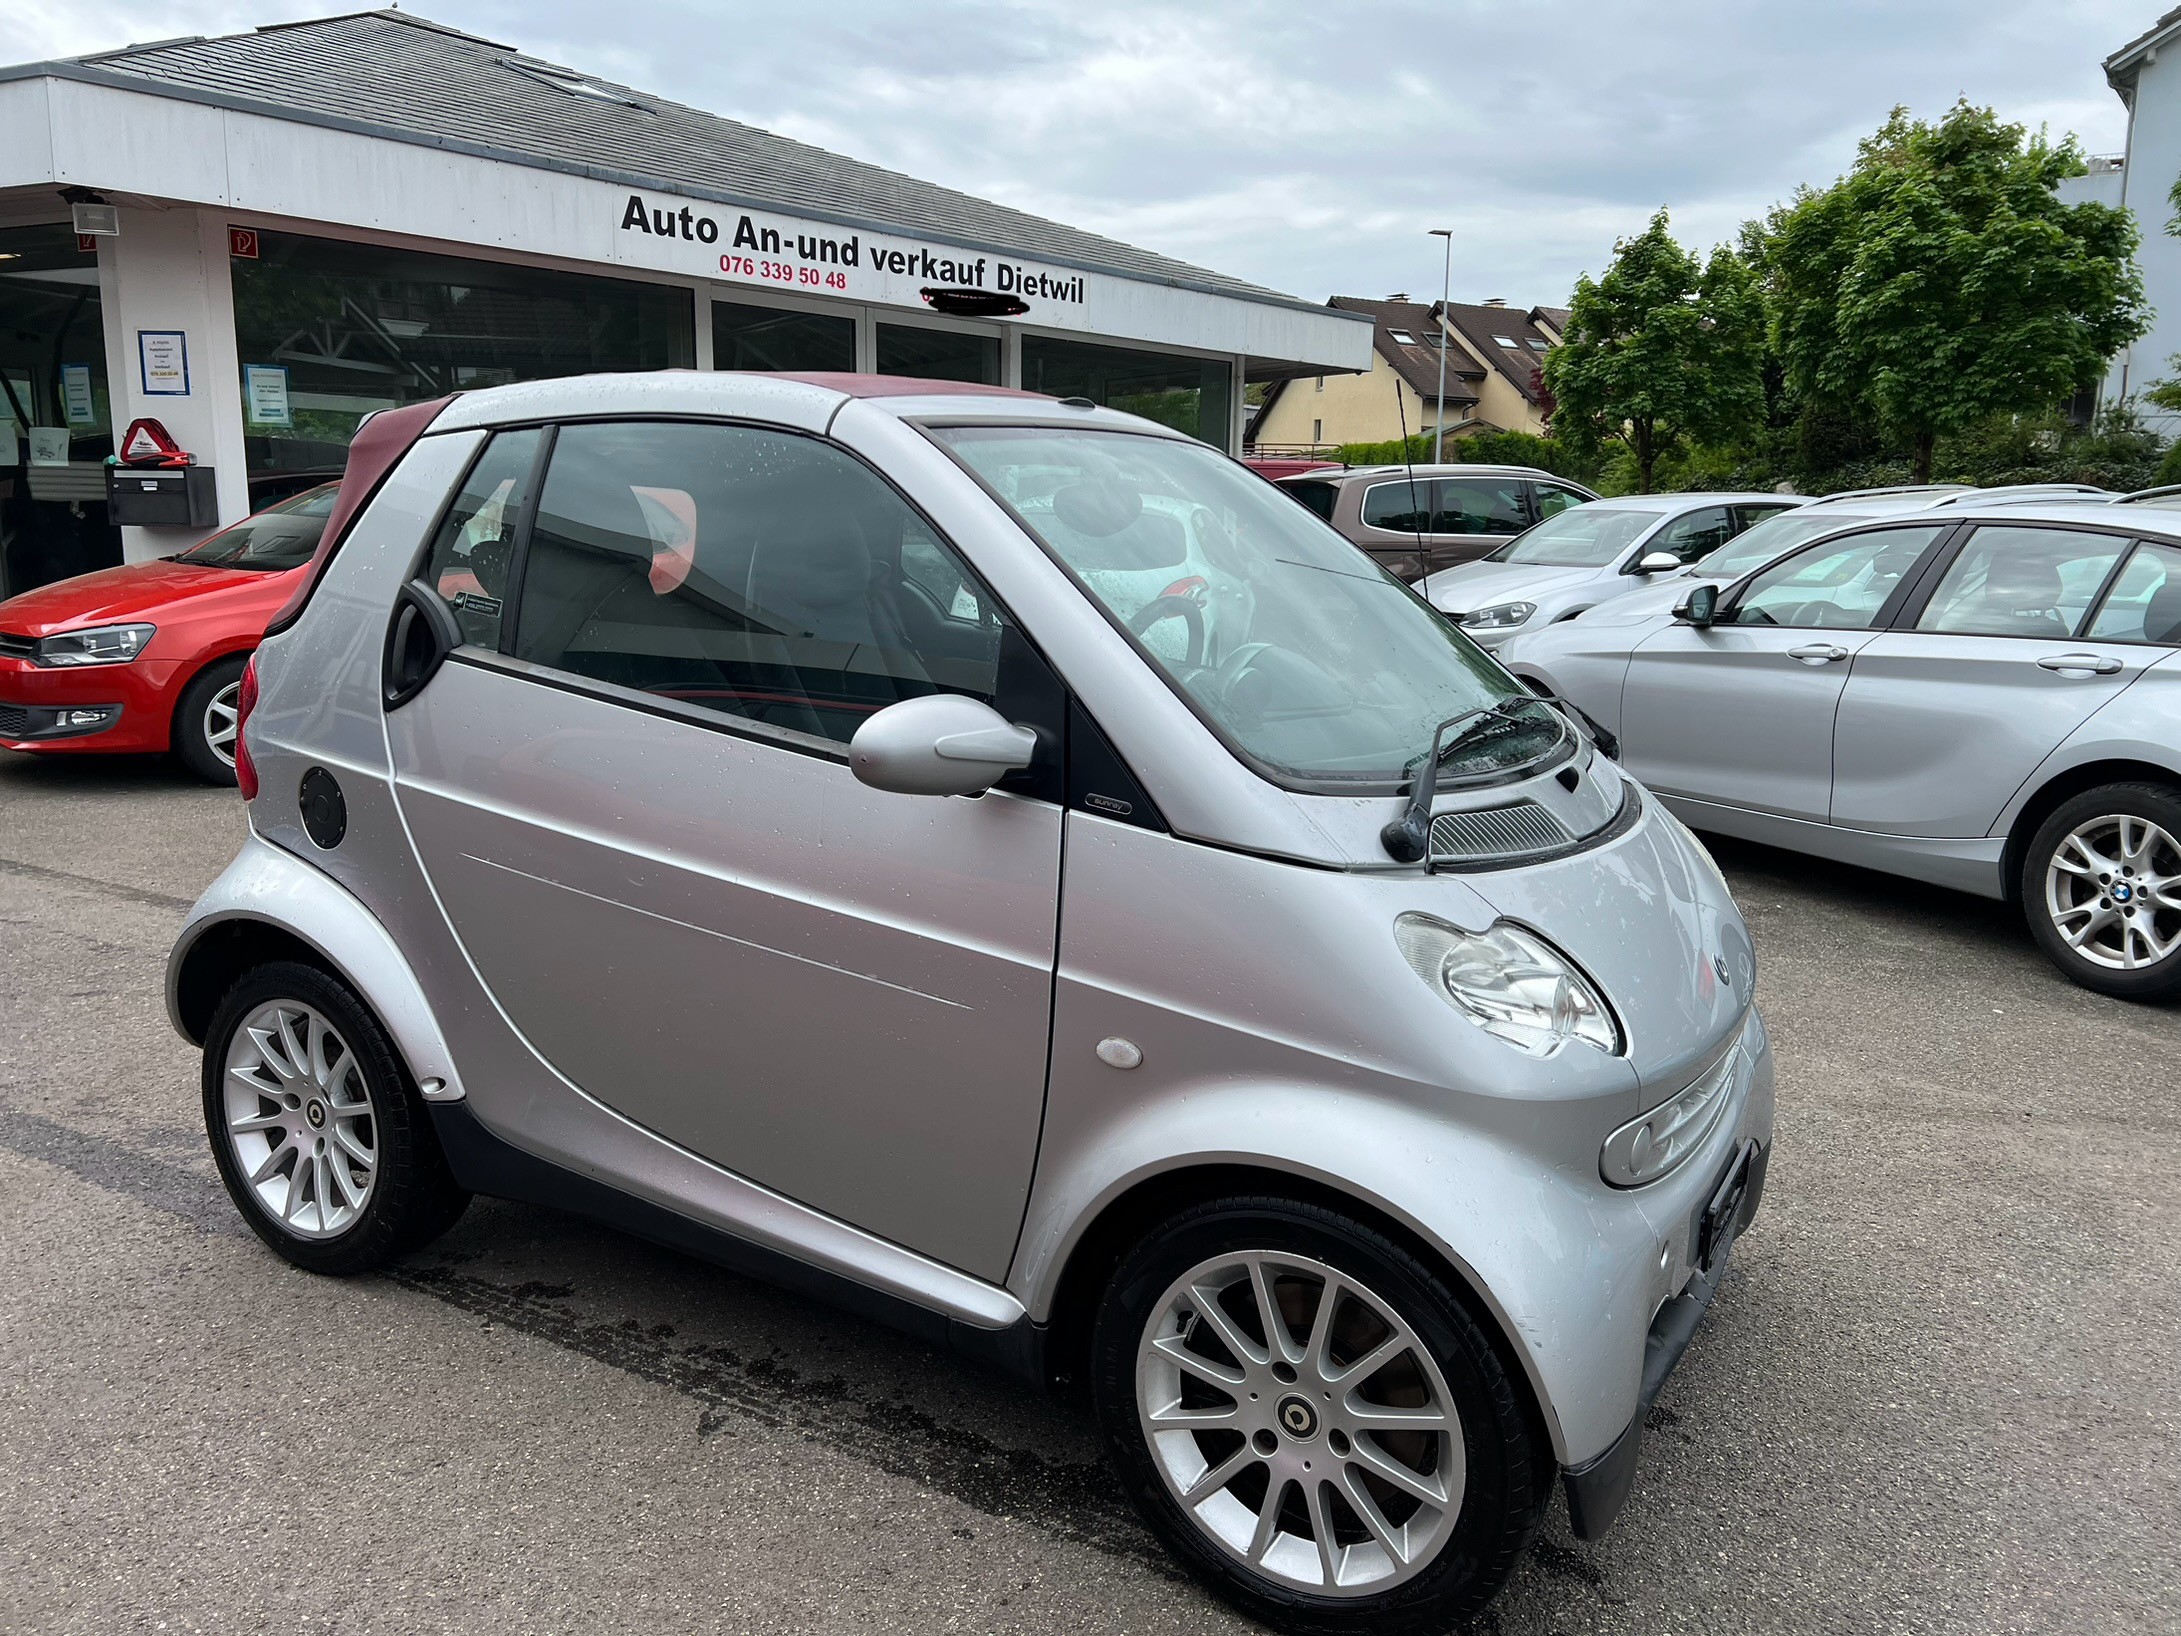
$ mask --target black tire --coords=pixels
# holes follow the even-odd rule
[[[2054,964],[2074,983],[2112,997],[2137,1000],[2169,999],[2181,994],[2181,942],[2166,955],[2134,970],[2088,957],[2069,942],[2057,923],[2047,883],[2054,858],[2071,835],[2104,819],[2137,819],[2162,830],[2169,844],[2157,844],[2154,874],[2172,878],[2181,866],[2181,791],[2150,783],[2116,783],[2087,791],[2061,804],[2038,828],[2024,854],[2019,885],[2021,905],[2034,937]],[[2117,909],[2127,918],[2120,925],[2143,927],[2161,942],[2181,934],[2181,898],[2147,899],[2136,882],[2140,877],[2123,870],[2109,877],[2101,873],[2066,885],[2083,906],[2101,912]],[[2111,895],[2089,896],[2094,887],[2112,887]],[[2148,944],[2129,941],[2128,946],[2148,951]]]
[[[242,1216],[265,1243],[295,1265],[322,1274],[347,1275],[372,1271],[426,1244],[455,1224],[470,1198],[454,1181],[419,1093],[381,1024],[347,986],[320,969],[296,962],[276,962],[252,970],[234,984],[219,1004],[206,1036],[201,1087],[207,1134],[220,1175]],[[364,1125],[375,1157],[375,1170],[355,1218],[339,1229],[316,1237],[288,1227],[253,1189],[240,1168],[236,1137],[230,1135],[227,1092],[229,1048],[239,1028],[260,1008],[279,1001],[315,1009],[353,1057],[370,1107]],[[323,1150],[326,1122],[312,1118]],[[303,1168],[299,1154],[285,1172],[292,1177]],[[277,1108],[277,1097],[261,1097],[264,1108]],[[284,1138],[283,1151],[294,1153],[298,1142]],[[353,1096],[354,1080],[343,1080]]]
[[[175,756],[192,775],[212,785],[235,786],[238,778],[233,763],[215,750],[206,733],[206,713],[217,696],[237,686],[247,663],[247,655],[235,655],[209,663],[184,688],[170,728],[170,745]]]
[[[1329,1209],[1275,1198],[1240,1197],[1194,1206],[1147,1235],[1117,1268],[1104,1296],[1093,1334],[1092,1389],[1110,1457],[1136,1508],[1163,1542],[1202,1582],[1246,1613],[1277,1629],[1312,1636],[1420,1636],[1452,1629],[1481,1612],[1499,1592],[1538,1527],[1556,1469],[1530,1396],[1468,1300],[1435,1268],[1389,1236]],[[1137,1361],[1140,1342],[1175,1281],[1209,1260],[1250,1249],[1308,1259],[1362,1283],[1392,1309],[1431,1353],[1460,1417],[1466,1479],[1452,1529],[1427,1565],[1379,1594],[1317,1595],[1260,1571],[1216,1544],[1184,1510],[1159,1470],[1138,1414]],[[1332,1453],[1347,1453],[1336,1432],[1324,1432]]]

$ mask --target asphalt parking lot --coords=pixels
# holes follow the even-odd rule
[[[194,1053],[167,1029],[159,985],[170,936],[242,834],[240,803],[153,763],[42,763],[0,752],[0,1619],[15,1631],[1212,1631],[1249,1628],[1169,1571],[1104,1479],[1086,1416],[859,1322],[547,1210],[479,1202],[448,1237],[391,1276],[336,1283],[286,1268],[237,1221],[203,1150]],[[2114,1003],[2065,985],[2007,910],[1921,887],[1722,842],[1721,858],[1756,935],[1781,1081],[1770,1194],[1711,1319],[1655,1410],[1634,1498],[1608,1541],[1579,1544],[1557,1514],[1485,1626],[1501,1632],[2138,1631],[2181,1629],[2181,1012]]]

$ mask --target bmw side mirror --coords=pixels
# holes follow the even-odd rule
[[[1708,583],[1696,586],[1681,605],[1674,609],[1674,617],[1698,628],[1710,628],[1717,620],[1719,587]]]
[[[1031,729],[1012,724],[985,702],[964,696],[940,694],[905,700],[882,709],[864,722],[848,745],[853,776],[870,787],[896,793],[919,795],[971,795],[981,793],[1012,771],[1029,766],[1036,749],[1036,735]]]
[[[1670,552],[1656,551],[1645,554],[1635,565],[1635,572],[1644,575],[1671,572],[1683,566],[1680,559]]]

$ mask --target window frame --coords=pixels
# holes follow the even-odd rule
[[[542,430],[510,560],[499,646],[491,648],[465,643],[449,652],[447,659],[692,726],[849,767],[849,745],[664,698],[517,657],[514,651],[533,530],[560,428],[581,425],[674,424],[745,428],[808,440],[849,458],[874,476],[969,571],[1000,616],[1001,641],[995,676],[995,699],[1026,691],[1055,698],[1063,722],[1073,691],[1024,625],[945,530],[864,454],[824,434],[752,417],[661,412],[568,415],[492,425],[444,499],[411,563],[407,579],[418,580],[446,518],[460,501],[471,474],[499,435],[534,429]],[[1032,720],[1041,744],[1032,766],[994,786],[1001,791],[1066,807],[1066,766],[1057,729],[1044,720]],[[1008,688],[1004,678],[1027,660],[1041,673],[1019,678],[1027,687]]]
[[[1816,550],[1837,548],[1847,541],[1872,534],[1938,526],[1944,531],[1926,546],[1917,566],[1904,576],[1864,629],[1874,634],[1896,628],[1904,610],[1926,589],[1934,562],[1943,556],[1948,562],[1966,527],[1958,519],[1935,519],[1919,514],[1824,535],[1754,569],[1726,588],[1719,598],[1719,615],[1714,626],[1742,629],[1841,629],[1836,627],[1741,626],[1736,616],[1754,579]]]
[[[2082,642],[2086,631],[2142,537],[2131,529],[2104,527],[2073,521],[2062,522],[2037,519],[1978,518],[1962,520],[1951,537],[1941,542],[1916,576],[1910,601],[1894,611],[1893,623],[1887,627],[1931,636],[2016,641],[2050,641],[2062,639],[1981,632],[1919,631],[1916,626],[1946,574],[1980,528],[2033,528],[2055,532],[2085,533],[2121,539],[2123,544],[2114,564],[2086,604],[2085,611],[2064,640]]]
[[[2181,652],[2181,639],[2165,642],[2134,638],[2091,635],[2091,631],[2127,567],[2146,546],[2181,554],[2181,540],[2138,535],[2131,537],[2128,545],[2087,609],[2074,640],[2131,647],[2162,649]]]

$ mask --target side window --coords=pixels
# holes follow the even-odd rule
[[[1366,526],[1406,533],[1432,531],[1432,480],[1422,478],[1412,481],[1402,478],[1372,486],[1366,492],[1362,509],[1362,520]]]
[[[467,643],[494,650],[499,646],[513,541],[542,433],[533,428],[496,434],[478,458],[435,535],[421,576],[452,607]]]
[[[1529,526],[1523,500],[1523,480],[1516,478],[1463,478],[1441,478],[1434,482],[1434,516],[1428,531],[1443,534],[1512,535]]]
[[[2088,637],[2101,640],[2181,645],[2181,548],[2145,542],[2139,544],[2109,591],[2088,629]]]
[[[1333,519],[1339,490],[1332,484],[1319,481],[1285,483],[1276,485],[1321,518],[1329,522]]]
[[[2010,526],[1977,528],[1946,572],[1915,626],[1920,631],[2059,639],[2070,638],[2128,541],[2120,536],[2070,530]]]
[[[1726,507],[1712,507],[1687,514],[1670,522],[1641,547],[1644,554],[1668,551],[1684,564],[1697,562],[1725,543],[1735,531]]]
[[[1782,512],[1796,508],[1791,506],[1750,504],[1732,508],[1734,517],[1734,534],[1738,535],[1761,522],[1779,516]]]
[[[1948,525],[1932,525],[1880,530],[1826,541],[1779,562],[1752,578],[1733,610],[1732,623],[1800,628],[1868,629],[1899,585]]]
[[[867,717],[897,700],[941,691],[993,698],[1002,625],[989,593],[959,559],[888,486],[846,454],[812,438],[740,425],[595,423],[562,427],[554,447],[527,555],[514,652],[525,660],[792,732],[844,744]]]
[[[1540,519],[1551,517],[1569,508],[1587,503],[1587,497],[1576,491],[1555,484],[1537,483],[1533,487],[1537,514]]]

